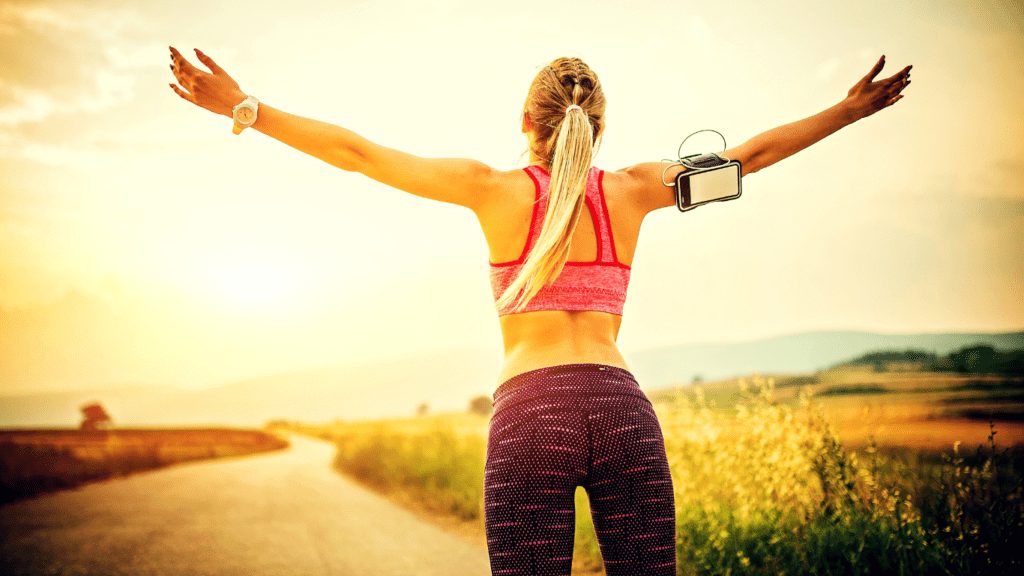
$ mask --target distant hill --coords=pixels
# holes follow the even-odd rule
[[[87,402],[100,401],[113,418],[115,425],[261,425],[272,419],[324,422],[336,419],[366,419],[414,415],[419,403],[426,403],[432,412],[466,410],[472,397],[494,392],[501,363],[500,350],[459,349],[352,366],[339,366],[268,375],[198,391],[179,390],[166,387],[144,387],[0,397],[0,426],[76,426],[80,420],[79,406]],[[877,350],[914,348],[944,355],[971,345],[988,344],[1002,350],[1024,348],[1024,333],[892,335],[840,331],[807,333],[742,343],[675,346],[627,353],[625,358],[645,390],[658,390],[678,383],[689,384],[697,374],[709,381],[754,373],[810,373]]]
[[[115,426],[166,425],[224,425],[259,426],[273,419],[299,420],[306,422],[323,422],[338,419],[367,419],[414,415],[418,404],[426,403],[432,412],[467,410],[471,397],[493,393],[501,361],[500,351],[446,350],[430,354],[353,366],[340,366],[270,375],[197,391],[158,387],[144,387],[61,393],[33,394],[0,398],[0,427],[25,426],[77,426],[80,421],[79,407],[87,402],[100,401],[111,416]]]
[[[743,343],[706,344],[667,347],[645,350],[628,355],[627,360],[638,380],[646,388],[657,388],[672,384],[690,383],[697,374],[705,380],[715,380],[753,373],[807,373],[827,368],[873,351],[910,348],[928,351],[941,356],[969,346],[988,344],[1000,350],[1021,349],[1024,345],[1024,332],[989,334],[948,333],[944,334],[888,335],[850,331],[819,331],[779,337]]]

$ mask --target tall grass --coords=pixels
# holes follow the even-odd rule
[[[886,451],[871,446],[859,452],[844,449],[831,427],[812,406],[805,394],[797,407],[776,403],[771,379],[755,379],[747,383],[744,401],[731,413],[712,410],[702,398],[679,394],[658,406],[675,487],[679,574],[782,575],[941,574],[1017,574],[1022,568],[1024,532],[1021,457],[997,447],[994,429],[988,445],[968,454],[955,447],[944,454]],[[372,485],[388,490],[413,490],[428,506],[472,520],[481,520],[485,422],[469,425],[463,416],[396,423],[354,424],[334,427],[329,435],[338,443],[338,467]],[[577,494],[577,553],[584,565],[600,566],[600,557],[583,494]]]
[[[1019,573],[1023,556],[1012,543],[1024,536],[1020,470],[1010,453],[996,451],[994,442],[969,463],[955,451],[939,464],[910,466],[908,461],[884,455],[872,446],[862,453],[845,450],[827,422],[814,410],[805,394],[798,409],[775,402],[771,379],[753,381],[734,418],[726,418],[714,412],[698,398],[695,402],[681,395],[660,411],[676,492],[677,516],[677,548],[681,574],[928,574]]]
[[[469,430],[461,430],[448,419],[432,417],[405,422],[376,422],[341,424],[331,427],[325,436],[337,444],[338,450],[334,463],[336,468],[386,493],[399,492],[412,497],[428,508],[467,520],[481,519],[483,512],[483,475],[487,442],[483,433],[486,423],[481,417],[475,427],[470,425]]]

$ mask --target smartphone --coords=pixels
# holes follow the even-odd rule
[[[741,196],[741,163],[734,160],[721,165],[707,168],[691,169],[678,173],[676,177],[676,194],[677,206],[680,211],[687,211],[707,203],[735,199]]]

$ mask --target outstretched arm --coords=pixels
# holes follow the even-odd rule
[[[734,148],[724,151],[721,156],[741,161],[743,175],[756,172],[804,149],[844,127],[894,104],[904,96],[900,93],[910,83],[909,76],[912,66],[908,66],[889,78],[873,81],[885,65],[884,55],[867,75],[851,88],[843,101],[811,117],[767,131]],[[642,178],[641,193],[645,207],[650,210],[675,205],[674,189],[661,184],[661,173],[666,165],[661,163],[647,163],[626,170],[636,172],[638,180]],[[666,181],[671,182],[677,173],[684,168],[671,168],[666,176]]]
[[[867,75],[854,86],[842,102],[820,113],[805,119],[770,130],[755,137],[735,149],[723,153],[725,157],[741,159],[744,174],[756,172],[804,149],[844,127],[894,104],[903,97],[902,90],[910,83],[909,76],[912,66],[908,66],[891,77],[875,82],[874,78],[880,73],[885,64],[884,55]]]
[[[477,161],[464,159],[427,159],[376,144],[347,129],[327,123],[290,114],[261,102],[253,128],[294,148],[344,170],[359,172],[382,183],[419,196],[469,207],[475,211],[488,202],[497,187],[497,171]],[[171,68],[178,83],[169,85],[182,98],[202,108],[230,118],[234,107],[247,98],[238,83],[208,56],[196,49],[197,59],[210,69],[211,74],[196,68],[171,46]]]

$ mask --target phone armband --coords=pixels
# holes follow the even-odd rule
[[[675,188],[677,209],[684,212],[708,203],[732,200],[740,197],[742,189],[742,166],[738,160],[728,160],[715,154],[692,155],[679,160],[688,170],[679,172],[675,179]]]

